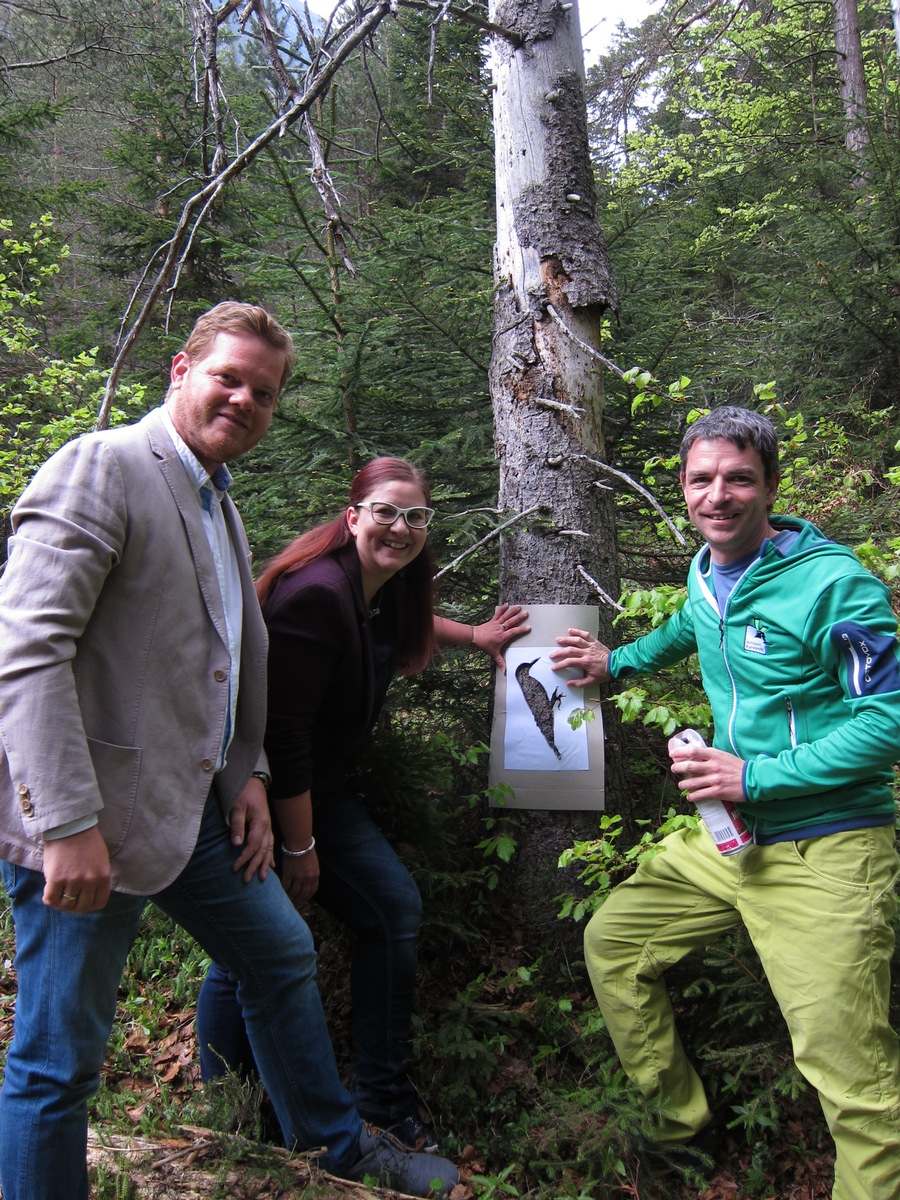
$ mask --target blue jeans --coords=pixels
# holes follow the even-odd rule
[[[95,1092],[114,1015],[119,982],[146,899],[114,892],[103,911],[82,915],[67,914],[42,905],[43,874],[3,862],[2,872],[16,924],[18,992],[15,1025],[0,1102],[0,1171],[4,1200],[88,1200],[86,1164],[87,1102]],[[303,1149],[328,1146],[321,1165],[337,1172],[358,1160],[361,1119],[340,1081],[315,981],[315,955],[311,935],[273,874],[245,885],[232,868],[236,853],[217,802],[209,798],[195,851],[179,879],[152,899],[234,975],[254,1054],[287,1143]]]
[[[353,1093],[361,1116],[384,1128],[415,1111],[416,1093],[408,1073],[411,1048],[410,1033],[417,961],[417,938],[422,916],[421,898],[415,883],[356,795],[341,792],[315,808],[314,825],[321,880],[314,900],[335,916],[355,934],[350,967],[353,1031],[357,1058]],[[202,986],[196,1014],[203,1078],[209,1080],[230,1069],[245,1072],[253,1069],[253,1056],[245,1034],[235,984],[219,958]]]

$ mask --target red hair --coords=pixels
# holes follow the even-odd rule
[[[434,634],[434,588],[435,560],[427,540],[420,553],[401,572],[406,591],[405,620],[400,630],[397,651],[398,668],[402,674],[415,674],[428,664],[436,649]],[[345,513],[298,536],[266,564],[255,585],[260,602],[263,606],[281,577],[292,574],[314,561],[334,553],[354,540]],[[430,506],[430,486],[424,473],[406,460],[392,457],[381,457],[371,461],[356,474],[350,487],[349,506],[356,506],[383,485],[394,482],[410,483],[421,491],[426,504]]]

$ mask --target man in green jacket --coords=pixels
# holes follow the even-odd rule
[[[706,543],[691,563],[684,608],[650,634],[613,651],[581,630],[569,630],[554,655],[557,668],[576,667],[584,673],[571,687],[659,670],[697,652],[715,727],[713,747],[686,745],[673,753],[673,771],[688,799],[734,802],[753,834],[753,844],[739,853],[723,856],[704,827],[678,831],[664,840],[665,852],[646,862],[612,894],[586,927],[586,961],[598,1002],[626,1073],[660,1106],[660,1143],[688,1144],[712,1119],[702,1084],[682,1048],[664,981],[665,969],[740,921],[747,927],[789,1029],[797,1067],[817,1090],[837,1150],[833,1200],[895,1200],[900,1193],[900,1050],[888,1016],[897,862],[892,784],[900,740],[900,655],[888,592],[845,547],[834,544],[809,522],[770,513],[779,481],[777,433],[768,419],[744,408],[720,407],[690,426],[681,445],[681,481],[689,516]]]

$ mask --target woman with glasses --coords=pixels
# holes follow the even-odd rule
[[[426,531],[434,514],[427,479],[414,465],[397,458],[378,458],[362,469],[352,482],[349,505],[342,515],[299,536],[267,565],[256,585],[270,637],[266,747],[271,773],[269,796],[280,851],[275,854],[284,889],[298,907],[313,898],[355,934],[350,971],[356,1063],[354,1093],[360,1114],[413,1149],[437,1151],[436,1137],[423,1123],[409,1069],[417,939],[423,906],[415,882],[369,815],[352,777],[360,749],[378,717],[393,674],[415,674],[429,664],[438,643],[474,646],[490,654],[501,667],[503,646],[526,629],[526,614],[517,606],[502,605],[492,619],[476,627],[434,616],[434,562]],[[204,1081],[231,1071],[245,1072],[254,1069],[233,982],[214,963],[200,992],[196,1019]]]

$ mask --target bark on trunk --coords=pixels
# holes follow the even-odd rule
[[[491,20],[514,35],[516,40],[494,39],[493,67],[498,231],[495,258],[494,340],[490,375],[497,452],[500,460],[500,505],[506,511],[523,513],[539,504],[541,512],[513,526],[502,542],[500,557],[501,598],[518,603],[600,603],[580,568],[616,597],[619,585],[612,494],[596,486],[598,476],[588,459],[604,458],[603,383],[600,364],[575,339],[599,351],[603,313],[618,306],[611,270],[596,215],[596,199],[588,144],[582,49],[577,6],[552,0],[498,0],[491,7]],[[558,854],[576,838],[595,836],[596,814],[523,812],[513,891],[530,938],[536,934],[544,949],[555,947],[561,935],[551,898],[565,886],[556,866]],[[607,720],[607,808],[618,809],[623,792],[614,721]],[[609,636],[612,612],[601,604],[601,636]]]
[[[858,9],[856,0],[834,0],[835,40],[840,93],[845,115],[845,144],[848,151],[858,157],[862,155],[868,145],[865,73],[863,63]]]

